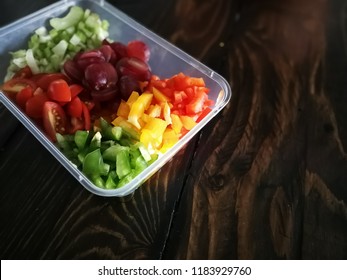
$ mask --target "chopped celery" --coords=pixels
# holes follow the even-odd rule
[[[20,50],[20,59],[16,56],[16,52],[11,54],[12,58],[6,74],[5,81],[9,80],[20,69],[28,65],[31,69],[33,73],[48,72],[60,72],[64,63],[67,59],[72,57],[82,49],[86,50],[95,48],[100,46],[102,42],[108,35],[108,29],[109,25],[106,20],[101,20],[96,13],[91,13],[89,9],[84,10],[80,7],[76,6],[72,6],[69,11],[64,17],[58,18],[53,18],[49,21],[50,28],[43,26],[36,29],[28,41],[28,48],[24,50]],[[23,51],[25,52],[23,56]]]
[[[83,17],[84,13],[83,9],[77,6],[73,6],[65,17],[61,18],[52,18],[50,21],[50,25],[57,30],[63,30],[72,26],[76,25]]]
[[[60,57],[63,57],[65,55],[68,45],[68,44],[65,40],[61,40],[56,46],[52,48],[53,53]]]
[[[33,51],[32,49],[28,49],[26,52],[26,59],[28,66],[32,69],[30,70],[34,73],[32,74],[36,74],[40,72],[39,68],[36,61],[34,57]]]
[[[78,45],[81,41],[80,37],[76,34],[73,34],[69,42],[74,46]]]

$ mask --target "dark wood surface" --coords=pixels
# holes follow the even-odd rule
[[[148,0],[143,1],[115,0],[109,2],[155,32],[198,59],[226,78],[231,85],[233,93],[231,102],[194,140],[130,197],[123,199],[98,197],[85,190],[19,122],[0,104],[0,259],[347,259],[347,0],[290,0],[278,1],[184,0],[170,1]],[[3,0],[0,4],[1,12],[0,25],[4,25],[53,2],[48,0],[28,1],[18,1]]]

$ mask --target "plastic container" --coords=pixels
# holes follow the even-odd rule
[[[195,135],[229,102],[231,95],[231,88],[224,78],[187,54],[141,25],[105,1],[82,1],[61,1],[47,7],[23,18],[5,27],[0,29],[0,39],[1,43],[0,50],[1,59],[0,64],[0,77],[5,77],[10,58],[9,52],[27,47],[27,41],[35,29],[43,25],[47,26],[48,18],[64,16],[72,5],[77,5],[85,9],[87,8],[99,14],[102,19],[108,20],[110,24],[109,33],[109,38],[125,43],[135,39],[143,40],[150,47],[151,57],[149,63],[153,73],[163,78],[172,76],[180,72],[190,76],[201,77],[205,80],[206,86],[210,88],[209,98],[215,101],[212,111],[177,143],[161,157],[126,185],[118,189],[108,190],[97,187],[62,154],[59,150],[25,114],[1,92],[0,100],[23,124],[86,189],[97,195],[111,197],[111,196],[122,197],[132,193],[145,181],[156,172],[167,162]]]

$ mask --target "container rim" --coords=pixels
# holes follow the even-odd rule
[[[103,189],[92,184],[90,180],[69,161],[65,156],[21,110],[7,98],[5,94],[0,90],[0,100],[14,115],[39,141],[85,188],[94,194],[106,197],[122,197],[132,193],[145,181],[156,172],[177,153],[185,145],[214,117],[224,108],[231,98],[231,89],[229,83],[220,75],[193,57],[158,35],[148,29],[106,1],[102,0],[62,0],[47,6],[33,13],[3,27],[0,28],[0,37],[5,35],[12,30],[18,28],[28,21],[31,21],[39,16],[48,12],[52,13],[59,9],[68,8],[73,5],[84,2],[90,2],[103,8],[123,22],[157,43],[159,46],[183,60],[188,64],[206,75],[219,85],[221,89],[212,111],[206,116],[191,130],[185,135],[171,148],[163,155],[159,157],[156,161],[135,177],[132,181],[118,189]]]

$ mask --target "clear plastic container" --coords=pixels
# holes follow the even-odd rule
[[[86,176],[73,165],[31,120],[6,97],[4,93],[0,92],[0,100],[24,125],[85,188],[96,195],[111,197],[113,196],[120,197],[126,196],[132,193],[145,181],[156,172],[167,162],[223,108],[229,101],[231,97],[231,88],[224,78],[187,54],[138,23],[105,1],[81,1],[61,1],[47,7],[23,18],[5,27],[0,29],[0,53],[1,57],[0,66],[0,77],[5,77],[10,58],[9,52],[27,47],[27,42],[34,30],[43,25],[47,26],[48,19],[55,17],[60,17],[65,14],[71,6],[77,5],[85,9],[87,8],[99,14],[102,19],[108,20],[110,24],[109,33],[109,38],[126,43],[135,39],[143,40],[150,47],[151,57],[149,63],[153,73],[163,78],[172,76],[180,72],[190,76],[201,77],[205,80],[206,85],[210,90],[209,96],[215,103],[210,113],[161,157],[136,177],[129,183],[118,189],[108,190],[95,186]]]

